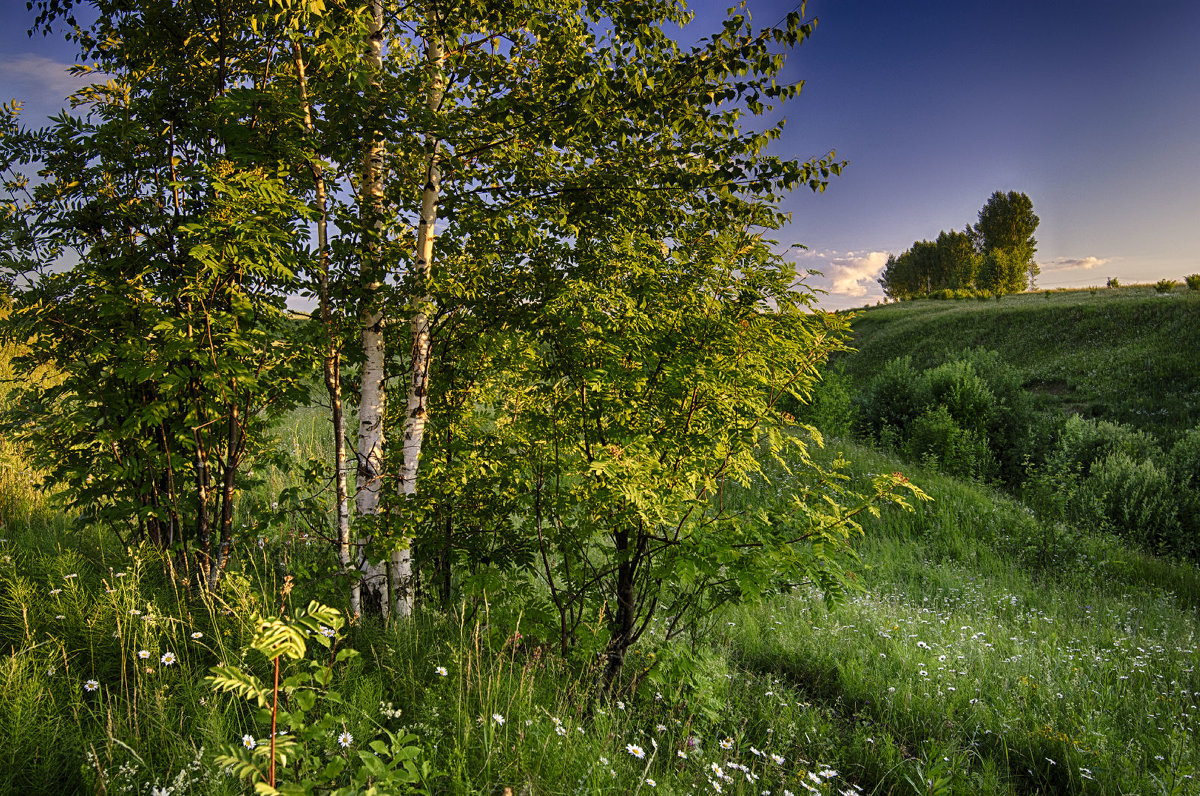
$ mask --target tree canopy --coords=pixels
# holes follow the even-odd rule
[[[27,343],[29,361],[54,365],[58,381],[29,386],[22,415],[30,444],[51,440],[40,461],[82,513],[165,547],[210,590],[245,539],[236,521],[252,463],[273,455],[269,427],[283,411],[312,399],[305,388],[322,359],[338,455],[313,467],[312,494],[281,496],[313,509],[313,527],[326,524],[323,472],[336,471],[336,572],[352,583],[351,610],[407,615],[423,599],[485,599],[500,611],[496,581],[518,611],[568,648],[605,651],[609,681],[659,609],[680,629],[716,605],[810,582],[837,596],[856,514],[910,486],[901,476],[880,476],[870,495],[852,495],[808,453],[821,437],[782,409],[781,399],[806,400],[827,357],[846,345],[845,321],[812,309],[810,293],[767,236],[785,220],[779,199],[798,186],[819,191],[843,166],[833,153],[802,162],[769,152],[782,127],[764,116],[800,91],[780,81],[786,56],[813,33],[801,9],[762,29],[735,8],[715,34],[684,48],[665,32],[688,17],[682,2],[384,3],[380,1],[236,0],[232,2],[88,0],[95,24],[76,26],[70,0],[41,0],[38,26],[65,23],[100,82],[75,94],[75,108],[37,129],[21,128],[9,113],[0,138],[1,162],[13,171],[3,211],[16,287],[5,335]],[[782,485],[771,511],[738,512],[734,494],[776,480]],[[285,301],[303,291],[321,298],[313,318],[289,317]],[[342,358],[357,436],[342,429]],[[20,168],[39,168],[40,182],[22,180]],[[605,615],[599,630],[581,620]],[[387,401],[399,383],[405,400]]]
[[[1033,286],[1040,269],[1035,261],[1036,241],[1033,235],[1039,222],[1029,197],[1023,193],[995,191],[978,214],[978,222],[962,231],[942,231],[935,242],[919,241],[901,255],[891,255],[879,280],[887,297],[902,300],[948,292],[960,295],[985,294],[1004,295],[1023,291]]]

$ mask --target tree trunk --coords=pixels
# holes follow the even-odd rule
[[[411,377],[406,405],[402,464],[399,477],[399,491],[406,501],[415,496],[420,455],[427,416],[431,339],[427,309],[431,301],[429,291],[438,207],[441,189],[439,159],[441,142],[435,131],[427,134],[427,149],[415,254],[415,303],[410,325],[412,338]],[[445,89],[444,56],[434,15],[429,12],[425,36],[426,60],[429,75],[426,100],[428,108],[435,113],[440,110]],[[392,583],[393,605],[398,616],[410,616],[414,607],[414,581],[412,563],[411,542],[410,538],[392,554]]]
[[[378,296],[382,282],[382,249],[379,238],[383,233],[383,169],[384,147],[372,125],[371,138],[365,154],[362,187],[362,204],[367,223],[364,232],[369,241],[361,267],[362,293],[360,318],[363,358],[360,393],[355,507],[358,518],[378,518],[385,441],[383,424],[386,405],[383,334],[385,322]],[[378,611],[386,617],[388,613],[386,566],[382,563],[372,564],[367,555],[369,537],[359,539],[358,566],[361,572],[360,585],[364,610]],[[373,0],[367,60],[376,74],[382,71],[382,30],[383,16],[381,0]],[[371,520],[367,520],[368,529],[372,527]]]
[[[336,544],[342,572],[347,575],[353,567],[350,539],[350,514],[344,414],[342,399],[340,360],[340,341],[335,327],[329,289],[328,218],[326,184],[322,169],[314,162],[312,166],[318,211],[317,226],[319,295],[320,315],[327,339],[323,365],[324,379],[330,403],[334,448],[336,514],[337,520]],[[298,42],[292,45],[306,129],[310,132],[314,131],[301,47]],[[361,612],[359,583],[355,580],[352,584],[349,599],[351,616],[358,616]]]

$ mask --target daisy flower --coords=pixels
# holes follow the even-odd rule
[[[98,681],[94,679],[90,679],[85,682],[84,687],[87,692],[93,692],[97,690],[99,686]]]
[[[729,750],[733,748],[734,743],[732,738],[727,737],[720,740],[719,743],[720,748],[724,750]]]
[[[144,660],[150,658],[150,651],[143,649],[137,652],[137,658]]]
[[[448,676],[448,671],[445,666],[437,666],[435,669],[435,673],[439,676],[444,677]]]
[[[645,752],[643,748],[634,744],[627,744],[625,748],[630,755],[638,759],[644,759],[645,755]]]
[[[202,639],[204,633],[197,631],[192,633],[190,637],[194,640]]]
[[[353,737],[351,733],[347,731],[344,731],[338,735],[337,740],[338,744],[343,748],[347,748],[353,743]]]
[[[256,739],[250,734],[245,734],[242,738],[242,744],[246,749],[253,750],[257,745]]]
[[[160,661],[162,665],[169,666],[173,665],[176,661],[176,657],[173,652],[167,651],[160,657]]]
[[[496,713],[492,715],[493,721],[497,724],[501,726],[505,725],[505,718],[502,714]]]

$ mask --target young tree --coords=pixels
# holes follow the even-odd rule
[[[37,163],[42,181],[7,202],[6,213],[21,220],[23,254],[14,309],[3,332],[26,345],[25,366],[51,365],[56,378],[27,386],[22,395],[26,434],[50,479],[69,485],[69,501],[87,517],[125,526],[162,547],[178,547],[206,587],[214,589],[234,547],[233,509],[248,460],[259,451],[269,420],[307,397],[301,378],[311,360],[286,316],[285,295],[295,287],[306,209],[287,191],[288,169],[275,147],[277,134],[290,121],[258,93],[274,77],[277,63],[259,38],[231,27],[226,14],[262,9],[153,2],[130,4],[94,0],[98,18],[92,29],[73,28],[83,56],[108,81],[83,89],[72,100],[86,115],[59,114],[44,130],[6,129],[3,144],[10,162]],[[41,26],[70,11],[71,3],[39,3]],[[186,61],[162,55],[182,48],[190,54]],[[78,260],[67,269],[59,267],[66,253]]]
[[[938,270],[943,280],[941,287],[958,290],[975,287],[979,258],[970,236],[967,232],[952,231],[948,232],[943,231],[939,235],[936,242],[939,265]]]
[[[1034,260],[1037,243],[1034,234],[1040,220],[1033,210],[1032,200],[1025,193],[995,191],[979,213],[978,221],[971,229],[979,252],[985,256],[1002,251],[1007,252],[1006,259],[1014,258],[1028,274],[1020,290],[1033,285],[1040,270]],[[1011,278],[1008,284],[1014,287],[1018,280]]]

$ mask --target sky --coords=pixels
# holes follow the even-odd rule
[[[782,110],[787,125],[774,153],[804,159],[834,151],[850,165],[820,196],[801,188],[783,202],[793,219],[773,236],[800,268],[824,272],[807,280],[828,310],[868,305],[883,299],[876,279],[890,253],[898,254],[920,240],[970,225],[994,190],[1028,193],[1041,220],[1037,234],[1040,288],[1101,286],[1112,276],[1124,283],[1177,279],[1200,270],[1200,59],[1193,44],[1200,27],[1200,4],[1190,0],[1142,0],[1139,4],[1109,0],[808,0],[804,15],[818,19],[813,37],[790,55],[785,78],[806,81],[802,93]],[[22,0],[0,0],[0,100],[23,99],[28,122],[54,111],[77,81],[65,72],[75,52],[59,39],[26,36],[31,20]],[[690,4],[697,17],[679,36],[685,44],[717,30],[731,0],[698,0]],[[775,24],[797,5],[791,0],[746,0],[755,25]]]

